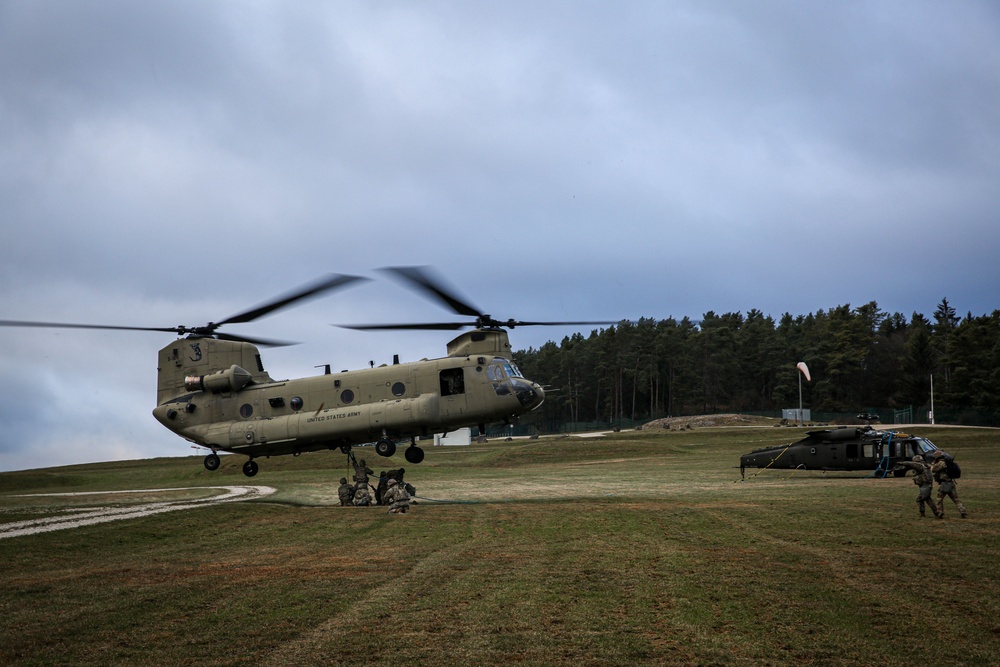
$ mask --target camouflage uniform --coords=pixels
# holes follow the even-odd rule
[[[372,504],[372,498],[367,484],[357,486],[354,493],[353,502],[354,506],[368,506]]]
[[[410,497],[404,486],[394,479],[388,481],[388,488],[383,500],[391,506],[387,513],[404,513],[408,512],[410,505]]]
[[[918,505],[919,513],[921,517],[926,516],[925,511],[925,504],[931,508],[932,512],[935,516],[939,516],[939,511],[931,499],[933,487],[933,478],[930,466],[925,463],[922,456],[918,455],[913,457],[912,462],[908,461],[902,461],[897,464],[899,468],[914,470],[913,482],[919,489],[916,501]]]
[[[354,465],[355,472],[354,475],[355,486],[360,488],[362,486],[367,488],[368,484],[368,475],[374,474],[373,470],[367,467],[364,459]]]
[[[403,479],[405,472],[405,468],[400,468],[395,470],[381,471],[379,477],[379,482],[375,493],[376,503],[380,505],[388,505],[389,501],[387,500],[388,480],[394,479],[403,484]],[[407,484],[406,487],[410,494],[416,493],[413,487]]]
[[[944,452],[937,451],[934,455],[935,462],[931,467],[931,471],[935,480],[938,484],[937,501],[938,518],[944,518],[944,499],[946,496],[951,498],[956,505],[962,518],[967,518],[968,514],[965,507],[958,497],[957,488],[957,482],[948,475],[946,462]]]
[[[353,502],[353,498],[355,490],[353,486],[349,485],[346,478],[341,478],[338,490],[339,501],[341,506],[351,505]]]

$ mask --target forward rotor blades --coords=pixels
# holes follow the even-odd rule
[[[245,342],[257,345],[276,347],[294,345],[294,342],[251,337],[215,332],[222,325],[237,323],[247,323],[303,300],[316,297],[325,292],[346,286],[353,282],[367,279],[363,277],[334,274],[330,275],[301,287],[245,312],[232,316],[218,323],[211,322],[203,326],[149,327],[51,322],[0,320],[0,326],[13,327],[146,331],[168,332],[183,335],[213,336],[220,339],[237,342]]]
[[[486,317],[480,310],[464,302],[444,287],[440,279],[435,279],[430,276],[428,267],[385,267],[382,271],[392,273],[429,294],[446,305],[458,314],[479,318]]]
[[[497,320],[455,295],[454,291],[444,286],[443,281],[431,276],[428,267],[387,267],[380,270],[394,275],[418,290],[424,292],[445,305],[458,314],[474,317],[474,321],[427,323],[399,323],[356,325],[340,325],[342,328],[373,331],[382,330],[455,330],[468,327],[479,328],[507,328],[512,329],[518,326],[573,326],[599,324],[615,324],[615,322],[596,321],[570,322],[557,321],[549,322],[537,321]]]

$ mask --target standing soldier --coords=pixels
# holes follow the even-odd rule
[[[338,489],[338,494],[341,507],[342,506],[352,505],[354,493],[354,487],[348,484],[346,477],[340,479],[340,485]]]
[[[957,493],[957,482],[949,475],[946,456],[943,451],[937,450],[933,455],[935,461],[931,468],[934,479],[938,484],[937,501],[937,518],[944,518],[944,499],[946,496],[951,498],[956,505],[962,518],[967,518],[968,514],[966,508],[960,500]]]
[[[366,506],[371,505],[372,501],[368,480],[368,474],[374,474],[372,470],[366,466],[366,462],[363,458],[357,463],[351,456],[355,472],[354,475],[355,488],[353,502],[354,506]]]
[[[914,484],[918,486],[918,495],[916,499],[918,506],[920,516],[925,518],[925,504],[931,508],[932,512],[935,516],[940,518],[940,512],[931,499],[931,495],[933,487],[933,477],[931,471],[931,467],[926,463],[921,455],[915,455],[910,462],[906,461],[902,461],[897,464],[898,468],[913,470],[914,474],[913,480]]]
[[[367,467],[365,459],[361,459],[360,461],[354,463],[354,481],[356,487],[368,487],[368,475],[374,474],[373,470]]]

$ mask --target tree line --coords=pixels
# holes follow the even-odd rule
[[[553,422],[604,422],[726,412],[774,412],[799,406],[800,376],[795,364],[805,361],[813,381],[801,381],[802,403],[815,414],[914,408],[914,417],[925,419],[933,396],[936,421],[1000,426],[1000,310],[988,315],[959,317],[947,299],[943,299],[930,319],[921,314],[884,313],[874,301],[855,308],[845,305],[803,316],[784,315],[777,321],[757,310],[720,314],[708,311],[701,321],[646,318],[564,338],[561,342],[514,352],[514,359],[525,376],[547,387],[546,399],[537,418]]]

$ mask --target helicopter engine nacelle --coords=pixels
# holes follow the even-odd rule
[[[232,365],[229,369],[202,376],[186,376],[185,381],[185,389],[189,391],[209,391],[213,393],[230,392],[237,392],[247,385],[252,379],[251,373],[236,365]]]

